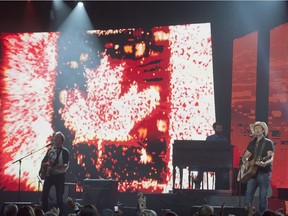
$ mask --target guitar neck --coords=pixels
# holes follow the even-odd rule
[[[264,158],[260,158],[259,160],[256,161],[260,161],[264,162],[270,159],[271,157],[271,155],[267,155],[269,156],[265,156]]]

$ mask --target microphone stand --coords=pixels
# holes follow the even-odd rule
[[[239,207],[241,207],[241,201],[242,189],[241,185],[242,185],[241,181],[242,177],[242,173],[241,170],[243,162],[242,161],[242,157],[243,157],[245,153],[245,151],[241,157],[240,158],[238,166],[239,164],[239,174],[240,172],[239,179],[240,177],[238,189],[239,190],[238,194],[239,198]],[[254,133],[249,135],[251,137],[250,142],[254,139],[255,139],[255,135],[257,134]]]
[[[21,199],[20,195],[21,191],[21,166],[22,160],[30,156],[43,149],[52,145],[52,143],[49,144],[37,150],[26,155],[19,159],[12,162],[12,164],[14,164],[18,162],[19,164],[18,182],[18,202],[22,201],[21,200],[20,197]]]
[[[241,175],[242,157],[240,157],[239,164],[238,163],[239,167],[239,172],[240,174],[239,179],[240,177],[238,189],[239,190],[238,194],[239,198],[238,196],[239,200],[239,207],[241,207],[241,199],[242,191],[241,186],[242,182],[241,184],[242,175]]]
[[[39,195],[40,189],[40,183],[43,187],[43,183],[40,177],[37,175],[38,181],[38,195]],[[41,196],[38,197],[37,204],[40,204],[41,203],[40,199],[41,201]]]
[[[79,185],[81,189],[82,187],[81,192],[83,192],[83,186],[76,176],[70,171],[69,172],[72,177],[73,177],[76,182],[77,185],[78,183],[78,187]],[[76,190],[76,188],[74,189]],[[77,191],[75,191],[75,192],[76,192]]]

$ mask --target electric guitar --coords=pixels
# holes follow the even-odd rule
[[[242,164],[238,173],[237,180],[238,181],[240,181],[242,183],[247,183],[249,179],[253,177],[257,172],[259,166],[256,165],[256,161],[253,159],[249,161],[248,165]],[[257,161],[261,162],[260,161],[264,162],[270,159],[271,157],[272,156],[267,156],[261,159],[257,160]]]

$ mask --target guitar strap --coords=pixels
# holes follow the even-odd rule
[[[58,162],[59,156],[62,150],[62,147],[59,152],[58,150],[58,152],[56,158],[52,165],[52,167],[55,167],[56,166]]]
[[[264,142],[263,142],[259,151],[258,153],[257,149],[258,150],[257,146],[255,149],[254,160],[256,161],[262,158],[261,157],[261,156],[263,152],[265,144],[266,144],[266,140],[264,137]]]

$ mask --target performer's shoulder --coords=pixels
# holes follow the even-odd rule
[[[67,148],[63,146],[62,147],[62,151],[66,151],[69,152],[68,148]]]
[[[274,143],[271,139],[265,138],[266,142],[268,142],[272,144],[274,144]]]

